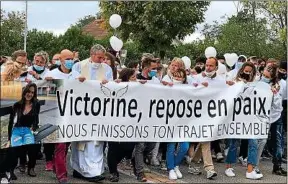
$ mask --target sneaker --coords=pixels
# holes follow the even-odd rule
[[[202,161],[202,159],[199,159],[197,163],[198,164],[200,164]]]
[[[166,162],[164,159],[162,162],[161,160],[161,168],[159,169],[167,171]]]
[[[263,174],[257,174],[257,173],[254,169],[253,171],[249,173],[247,171],[246,174],[246,178],[249,179],[255,180],[260,179],[263,177]]]
[[[225,172],[226,176],[231,177],[235,177],[234,169],[233,168],[229,168],[225,170]]]
[[[199,175],[203,173],[201,172],[199,167],[194,167],[191,165],[189,165],[188,169],[188,173],[195,175]]]
[[[279,167],[280,168],[274,169],[273,170],[272,174],[283,176],[287,176],[287,170],[286,172],[283,168]]]
[[[246,157],[243,161],[244,162],[243,165],[245,167],[247,167],[248,164],[247,159]]]
[[[177,180],[177,174],[176,173],[173,169],[169,171],[169,180]]]
[[[147,180],[144,173],[142,172],[137,175],[137,180],[141,182],[146,182]]]
[[[224,154],[226,158],[228,154],[228,148],[224,150]]]
[[[186,158],[186,162],[188,165],[191,164],[192,160],[192,158],[188,156],[184,157]]]
[[[257,167],[254,168],[254,169],[257,174],[262,174],[259,168]]]
[[[178,179],[181,179],[183,176],[179,169],[179,166],[176,166],[174,169],[174,170],[176,174]]]
[[[217,174],[214,170],[210,170],[208,171],[207,172],[207,179],[212,179],[217,176]]]
[[[282,158],[282,163],[288,164],[287,163],[287,159],[286,158]]]
[[[239,162],[243,167],[247,167],[247,158],[245,163],[245,158],[244,160],[242,156],[238,158]],[[245,166],[245,164],[246,164],[246,165]]]
[[[52,161],[48,161],[46,164],[45,169],[47,171],[53,171],[53,162]]]
[[[224,157],[220,151],[219,153],[217,153],[216,157],[216,161],[219,162],[223,161],[224,159]]]
[[[8,184],[9,182],[9,181],[6,177],[2,177],[4,178],[1,178],[1,182],[0,183],[3,184]]]
[[[118,182],[119,180],[119,173],[112,173],[110,178],[109,179],[110,182]]]
[[[160,164],[159,160],[156,158],[152,158],[150,162],[151,165],[154,166],[159,166]]]

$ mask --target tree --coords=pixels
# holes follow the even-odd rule
[[[147,52],[155,52],[159,53],[161,58],[165,57],[165,52],[173,47],[172,43],[174,39],[178,39],[182,40],[187,35],[193,33],[197,24],[204,21],[204,13],[207,9],[209,2],[200,1],[196,2],[191,1],[181,2],[154,1],[138,2],[132,2],[126,1],[124,2],[100,2],[101,13],[105,20],[108,21],[110,16],[115,13],[118,13],[122,18],[122,25],[117,30],[121,38],[125,41],[129,39],[129,38],[140,43],[141,50],[145,50]]]
[[[58,38],[55,36],[50,32],[39,31],[36,29],[31,29],[33,30],[29,30],[27,36],[27,48],[28,58],[33,58],[34,54],[42,50],[45,51],[52,57],[54,54],[59,52],[59,47]]]
[[[1,35],[1,44],[0,55],[10,55],[16,50],[23,49],[24,41],[24,26],[25,14],[17,11],[18,12],[13,11],[6,14],[5,11],[1,11],[1,25],[0,23],[1,29],[0,33]]]
[[[270,0],[268,1],[250,2],[248,1],[243,3],[244,5],[250,12],[254,10],[256,15],[264,15],[267,21],[267,23],[271,31],[275,32],[275,39],[279,39],[282,43],[284,50],[287,50],[287,1],[274,1]]]

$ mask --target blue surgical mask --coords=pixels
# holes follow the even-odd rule
[[[156,77],[157,75],[157,70],[151,70],[148,75],[151,77]]]
[[[61,61],[60,60],[56,60],[55,63],[55,65],[60,66],[61,65]]]
[[[266,78],[268,77],[262,76],[260,81],[267,83],[270,83],[271,79]]]
[[[72,68],[74,64],[74,60],[65,60],[64,67],[69,70],[72,69]]]
[[[236,68],[239,69],[242,67],[243,63],[244,62],[237,62],[236,64]]]
[[[39,66],[35,64],[33,66],[36,71],[43,71],[44,70],[44,66]]]

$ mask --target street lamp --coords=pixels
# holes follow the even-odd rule
[[[26,0],[25,3],[25,22],[24,37],[24,51],[26,51],[27,39],[27,32],[28,34],[27,27],[28,13],[28,1]]]

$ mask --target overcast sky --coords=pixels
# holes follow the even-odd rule
[[[68,27],[76,22],[81,18],[87,15],[95,15],[99,10],[98,1],[37,1],[39,2],[29,1],[28,4],[28,29],[36,28],[39,30],[50,31],[57,35],[62,34],[66,31]],[[222,16],[226,15],[230,16],[236,13],[236,8],[233,1],[213,1],[210,5],[205,15],[205,23],[211,23],[216,20],[219,21]],[[25,11],[25,1],[2,1],[2,6],[0,7],[6,11]],[[198,25],[198,30],[193,34],[189,36],[185,39],[185,43],[191,41],[201,37],[200,30],[203,24]],[[234,2],[237,3],[237,1]]]

